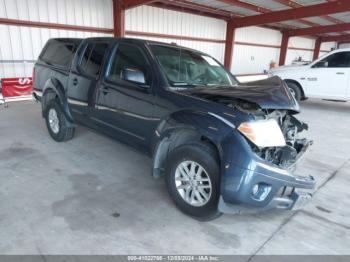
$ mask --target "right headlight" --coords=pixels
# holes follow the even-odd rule
[[[271,119],[269,120],[262,120],[251,122],[245,122],[239,125],[238,129],[244,136],[257,146],[261,148],[268,147],[272,147],[285,146],[286,144],[285,139],[281,130],[281,129],[276,120]]]

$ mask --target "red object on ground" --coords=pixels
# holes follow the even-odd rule
[[[2,91],[2,95],[5,99],[7,97],[11,97],[26,96],[31,95],[32,91],[32,78],[30,77],[25,77],[23,78],[3,78],[1,79]]]

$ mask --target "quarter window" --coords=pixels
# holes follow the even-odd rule
[[[58,66],[65,67],[69,67],[71,64],[73,57],[75,53],[76,47],[74,44],[70,43],[66,43],[58,41],[55,40],[50,42],[47,47],[44,51],[40,58],[47,63]]]
[[[123,69],[129,68],[130,69],[136,69],[144,73],[147,85],[150,81],[149,69],[148,71],[149,65],[145,57],[142,52],[137,46],[126,44],[120,44],[114,56],[108,78],[112,81],[116,81],[121,80],[122,74]]]
[[[104,43],[90,43],[86,48],[80,64],[80,68],[85,74],[92,76],[98,76],[101,70],[101,67],[105,53],[108,47],[108,44]]]

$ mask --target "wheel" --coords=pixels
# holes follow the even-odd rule
[[[302,94],[301,91],[300,87],[296,84],[292,82],[286,82],[289,89],[289,90],[294,97],[298,102],[301,101]]]
[[[219,166],[215,150],[209,145],[202,143],[193,143],[180,146],[172,151],[167,159],[166,170],[166,183],[169,194],[179,209],[186,214],[202,221],[207,221],[216,218],[221,214],[218,210],[219,190]]]
[[[72,127],[68,127],[68,122],[59,104],[56,100],[51,100],[48,104],[45,113],[45,118],[48,131],[50,135],[55,141],[60,142],[66,141],[72,138],[73,138],[75,129]]]

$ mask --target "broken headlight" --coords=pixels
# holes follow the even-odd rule
[[[251,122],[245,122],[239,125],[238,129],[244,136],[257,146],[261,148],[268,147],[274,147],[285,146],[286,142],[280,127],[277,122],[277,121],[273,119],[267,120],[262,120]]]

